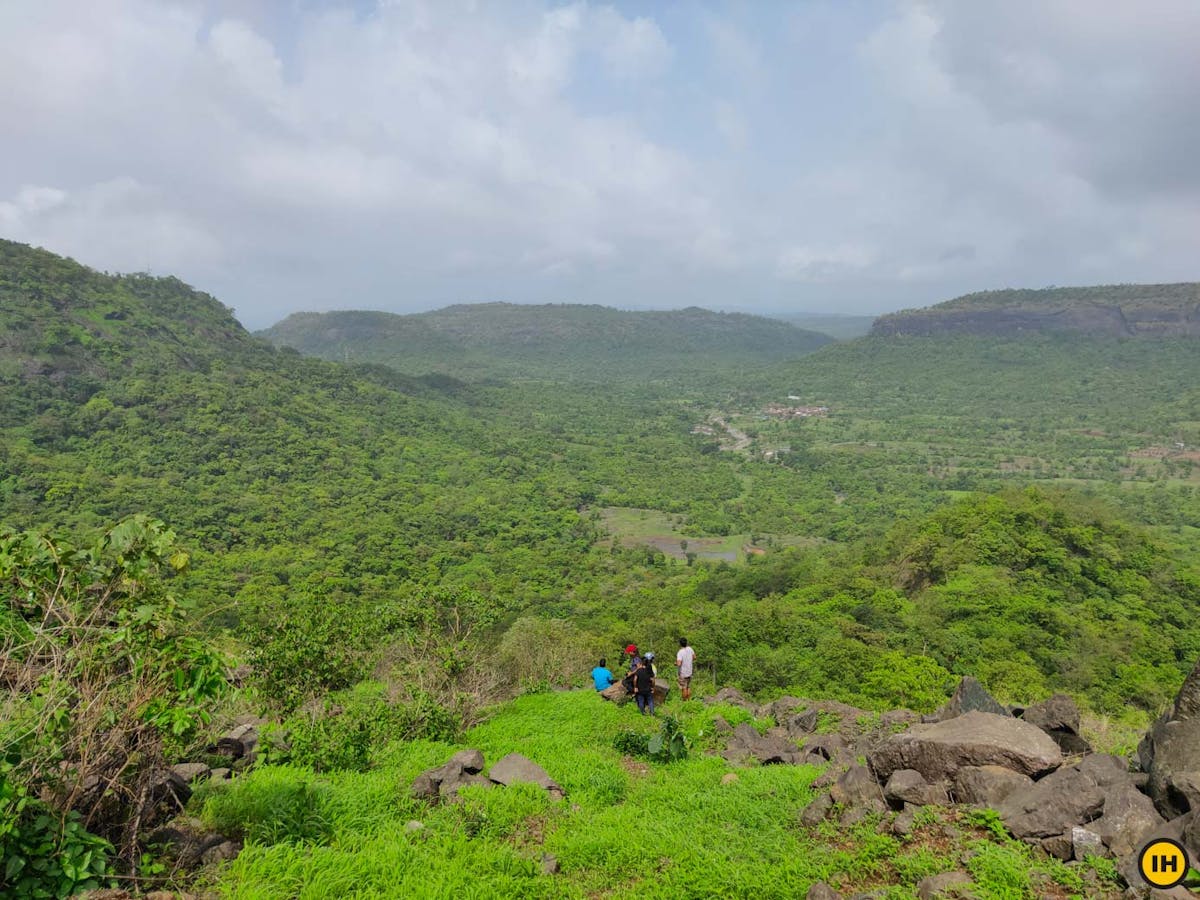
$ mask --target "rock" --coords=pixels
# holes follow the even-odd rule
[[[210,780],[215,781],[228,780],[231,776],[232,770],[226,767],[212,769],[210,775]]]
[[[504,785],[520,782],[526,782],[536,784],[552,793],[564,794],[562,788],[539,766],[519,753],[510,753],[492,765],[489,774],[491,781]]]
[[[1193,810],[1200,810],[1200,661],[1198,661],[1178,693],[1173,708],[1157,720],[1137,750],[1143,769],[1149,774],[1148,791],[1159,812],[1169,820]]]
[[[916,807],[912,806],[906,806],[896,815],[891,824],[891,831],[894,836],[906,836],[911,834],[915,827],[915,817]]]
[[[665,704],[669,696],[671,688],[668,680],[661,678],[655,678],[652,689],[654,702],[656,707]]]
[[[479,774],[484,766],[484,756],[478,749],[466,749],[456,753],[444,765],[427,770],[416,777],[410,788],[410,793],[415,798],[430,802],[454,800],[462,787],[470,785],[491,786],[492,780]]]
[[[842,895],[823,882],[817,882],[810,887],[806,895],[806,900],[842,900]]]
[[[822,881],[818,881],[815,885],[809,888],[809,893],[804,895],[806,900],[841,900],[841,895]]]
[[[779,725],[783,726],[797,708],[806,706],[807,701],[792,696],[784,695],[766,706],[764,713],[769,716]]]
[[[1200,811],[1194,811],[1189,814],[1190,821],[1183,828],[1182,842],[1188,850],[1194,866],[1200,863],[1200,826]]]
[[[714,694],[703,699],[706,704],[711,704],[720,702],[739,707],[752,712],[756,709],[755,704],[749,700],[735,688],[731,687],[723,687]]]
[[[965,766],[959,769],[955,777],[954,786],[955,797],[958,802],[990,807],[995,807],[1015,791],[1031,786],[1034,782],[1029,777],[994,764],[985,766]]]
[[[1163,838],[1169,839],[1177,842],[1184,843],[1184,833],[1193,819],[1193,814],[1186,814],[1166,822],[1142,836],[1142,847],[1152,841]],[[1132,889],[1143,892],[1148,886],[1138,870],[1138,855],[1136,851],[1125,858],[1117,857],[1121,875]]]
[[[797,764],[802,760],[803,754],[794,742],[779,732],[762,736],[748,723],[741,723],[734,730],[722,755],[727,761],[743,763],[752,758],[763,765],[778,764]]]
[[[465,749],[457,753],[446,763],[446,767],[456,767],[469,774],[477,774],[483,771],[485,762],[483,753],[477,749]]]
[[[1073,853],[1072,835],[1068,833],[1044,838],[1039,842],[1041,847],[1048,855],[1064,861],[1072,859]]]
[[[1089,754],[1073,767],[1090,777],[1099,787],[1107,788],[1117,784],[1132,783],[1132,777],[1128,770],[1128,762],[1123,758],[1107,754]]]
[[[931,805],[946,805],[949,799],[943,786],[937,785],[930,785],[919,772],[909,769],[901,769],[893,773],[884,788],[884,796],[896,809],[900,809],[906,803],[918,806]]]
[[[1094,831],[1078,826],[1072,828],[1070,837],[1073,848],[1073,858],[1078,861],[1082,861],[1088,856],[1102,857],[1106,855],[1105,846],[1100,835]]]
[[[1104,804],[1105,794],[1090,777],[1074,768],[1066,768],[1055,772],[1030,786],[1009,795],[997,808],[1003,822],[1015,836],[1022,839],[1047,838],[1069,833],[1074,825],[1087,823],[1098,817]]]
[[[847,743],[840,735],[834,734],[814,735],[806,739],[803,744],[803,749],[806,757],[815,757],[822,761],[832,761],[844,753],[847,749]]]
[[[603,699],[613,702],[618,706],[623,705],[628,702],[633,696],[619,680],[604,690],[599,692],[599,696]]]
[[[733,733],[733,728],[724,717],[717,714],[713,720],[713,729],[716,734],[727,735]]]
[[[1152,800],[1140,792],[1130,782],[1101,785],[1105,795],[1103,814],[1089,825],[1089,829],[1097,834],[1115,857],[1123,859],[1136,852],[1144,845],[1143,836],[1163,825],[1165,821],[1158,813]]]
[[[1011,717],[973,711],[939,723],[914,725],[906,732],[890,736],[868,755],[868,760],[877,777],[885,780],[895,771],[906,768],[917,770],[929,781],[952,780],[962,766],[999,765],[1034,778],[1055,768],[1062,760],[1061,751],[1051,738],[1035,726]]]
[[[219,738],[215,747],[215,752],[235,760],[244,760],[248,763],[253,763],[255,756],[256,748],[259,741],[259,732],[256,724],[248,723],[238,725],[225,735]]]
[[[812,733],[817,726],[819,714],[817,710],[810,709],[802,713],[792,716],[785,722],[785,726],[793,736]]]
[[[861,809],[867,812],[886,812],[887,806],[883,794],[874,776],[865,766],[853,765],[835,781],[829,792],[833,802],[851,809]]]
[[[1030,706],[1023,711],[1022,718],[1046,732],[1060,747],[1064,753],[1072,755],[1091,752],[1091,746],[1080,734],[1080,712],[1073,699],[1064,694],[1056,694],[1047,700]]]
[[[954,890],[967,888],[973,884],[971,878],[964,873],[955,871],[927,877],[920,880],[916,886],[916,896],[921,900],[931,900],[935,898],[955,896]]]
[[[723,786],[735,783],[739,780],[738,775],[735,773],[730,772],[723,775],[720,782]]]
[[[1048,699],[1025,708],[1022,714],[1023,719],[1048,732],[1055,731],[1067,731],[1079,735],[1081,718],[1080,711],[1072,698],[1064,694],[1056,694]]]
[[[182,763],[171,766],[171,771],[187,784],[189,784],[209,776],[212,771],[209,766],[203,763]]]
[[[241,842],[226,840],[205,850],[201,856],[201,864],[206,865],[212,865],[231,860],[237,857],[241,849]]]
[[[548,875],[558,874],[560,870],[560,866],[556,856],[551,854],[544,854],[541,859],[541,866],[543,874]]]
[[[803,826],[811,828],[816,826],[826,819],[833,806],[834,802],[829,792],[821,792],[805,807],[800,816],[800,821]]]
[[[937,714],[939,721],[945,721],[973,711],[987,713],[1009,718],[1009,711],[993,698],[976,678],[967,676],[961,680],[950,700]]]

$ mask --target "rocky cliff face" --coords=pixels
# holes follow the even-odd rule
[[[1180,284],[1068,289],[1051,289],[1043,291],[1001,291],[972,295],[927,308],[885,315],[876,320],[871,333],[878,335],[968,334],[1010,336],[1034,332],[1068,332],[1111,337],[1200,337],[1200,284]]]

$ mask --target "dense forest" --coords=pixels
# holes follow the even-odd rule
[[[730,684],[765,701],[786,692],[877,709],[939,707],[962,674],[978,677],[1003,701],[1025,704],[1065,689],[1121,749],[1172,696],[1200,652],[1200,471],[1200,355],[1187,337],[1083,335],[1076,333],[875,335],[839,344],[776,322],[690,310],[668,314],[488,304],[402,318],[364,312],[292,317],[269,334],[324,360],[249,335],[221,303],[173,278],[104,274],[24,245],[0,241],[0,566],[4,704],[0,826],[25,837],[19,859],[38,860],[36,846],[74,847],[90,861],[54,876],[83,885],[111,855],[137,867],[138,823],[112,811],[113,796],[135,810],[148,789],[132,760],[177,756],[204,745],[214,727],[244,712],[266,713],[290,735],[275,760],[311,772],[365,772],[394,758],[397,737],[414,743],[405,770],[492,715],[499,700],[582,684],[595,659],[633,641],[665,651],[684,633],[699,650],[701,694]],[[132,735],[110,797],[75,802],[74,832],[37,817],[70,782],[95,720],[78,713],[83,698]]]

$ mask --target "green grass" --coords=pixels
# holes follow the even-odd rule
[[[975,850],[969,865],[983,898],[1036,897],[1035,883],[1054,881],[1074,889],[1077,872],[1035,861],[1024,846],[991,838],[982,827],[966,824],[959,845],[950,846],[941,835],[943,813],[931,812],[909,841],[877,833],[875,819],[844,830],[829,822],[812,831],[798,826],[798,815],[811,798],[818,768],[782,766],[741,768],[734,783],[720,784],[731,767],[719,758],[697,752],[712,743],[712,722],[718,713],[733,723],[750,719],[741,709],[672,700],[667,704],[693,741],[693,756],[677,763],[657,764],[623,759],[612,747],[612,738],[623,729],[653,732],[659,723],[601,701],[590,691],[528,695],[498,709],[491,719],[468,733],[462,745],[481,748],[489,764],[513,750],[535,759],[568,792],[558,803],[534,786],[464,790],[459,804],[431,807],[408,797],[408,785],[421,770],[444,761],[456,747],[424,741],[392,745],[369,772],[336,772],[319,776],[296,767],[261,768],[221,790],[200,795],[206,820],[247,837],[243,853],[217,876],[211,887],[227,898],[603,898],[784,898],[802,896],[813,882],[823,879],[848,892],[888,887],[888,897],[911,898],[919,878],[953,868],[963,848]],[[554,876],[542,873],[542,854],[555,854],[562,870]]]

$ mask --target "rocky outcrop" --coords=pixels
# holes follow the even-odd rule
[[[562,799],[566,793],[542,768],[521,754],[511,753],[494,763],[487,776],[482,775],[485,764],[484,754],[476,749],[466,749],[455,754],[443,765],[426,770],[417,776],[410,787],[410,793],[414,798],[433,803],[455,801],[460,789],[467,786],[481,786],[490,788],[496,785],[506,786],[519,782],[532,783],[545,789],[553,799]]]
[[[1139,760],[1144,771],[1148,773],[1148,792],[1161,814],[1169,819],[1189,813],[1200,813],[1200,662],[1198,662],[1183,684],[1172,708],[1156,721],[1138,749]]]
[[[726,760],[736,763],[744,763],[752,759],[763,765],[778,764],[799,764],[805,760],[806,755],[795,742],[779,731],[773,729],[771,734],[761,735],[750,723],[742,723],[735,727],[722,754]]]
[[[977,679],[970,676],[962,678],[950,700],[939,712],[930,717],[930,721],[943,721],[957,717],[969,712],[983,712],[1006,717],[1010,714],[983,686]]]
[[[868,755],[868,762],[878,778],[885,780],[899,769],[914,769],[932,782],[953,780],[963,766],[997,765],[1031,777],[1037,777],[1054,769],[1063,760],[1059,748],[1042,730],[1017,719],[981,712],[969,712],[961,716],[937,723],[915,725],[905,732],[890,736]]]
[[[1021,718],[1045,731],[1060,747],[1064,753],[1069,755],[1091,753],[1091,745],[1081,736],[1081,714],[1073,699],[1063,694],[1056,694],[1048,699],[1024,709],[1021,714]]]

